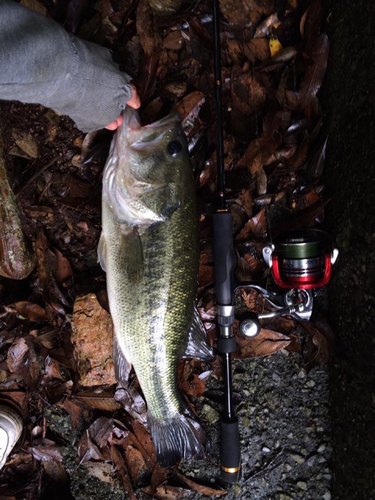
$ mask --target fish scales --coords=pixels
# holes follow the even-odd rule
[[[133,364],[152,415],[158,418],[172,417],[179,413],[181,406],[177,392],[176,379],[176,364],[186,345],[192,317],[199,260],[199,251],[197,235],[198,227],[196,208],[190,200],[185,206],[177,210],[167,222],[153,225],[144,231],[140,237],[142,245],[145,265],[143,279],[137,284],[128,276],[127,267],[123,265],[124,253],[122,246],[121,225],[111,214],[107,206],[108,217],[111,221],[111,235],[107,237],[107,243],[111,248],[111,255],[107,262],[108,295],[111,306],[111,314],[118,331],[117,339],[128,361]]]

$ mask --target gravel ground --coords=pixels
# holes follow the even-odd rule
[[[330,490],[331,472],[328,464],[332,453],[329,436],[330,432],[328,372],[324,367],[315,368],[308,375],[299,363],[299,356],[283,350],[272,356],[234,363],[233,378],[234,391],[241,400],[236,409],[240,422],[243,473],[239,484],[230,488],[227,499],[239,498],[251,500],[270,499],[284,500],[295,499],[322,499],[327,500],[331,498]],[[217,465],[218,459],[217,444],[219,432],[217,425],[210,430],[213,447],[210,465],[194,469],[188,463],[184,468],[188,475],[216,483],[219,470]],[[219,416],[218,407],[208,400],[202,403],[202,413],[204,418],[211,423],[218,423]],[[194,499],[205,498],[197,494],[187,498]],[[211,382],[212,389],[220,385]]]
[[[317,367],[307,374],[300,366],[300,357],[294,354],[283,350],[271,356],[247,361],[235,361],[233,368],[233,382],[240,425],[243,470],[240,482],[228,489],[228,494],[225,498],[229,500],[236,498],[251,500],[271,499],[280,500],[328,500],[332,497],[330,492],[331,474],[329,463],[331,458],[328,371],[326,367]],[[211,442],[211,452],[209,460],[182,464],[180,469],[188,476],[204,484],[219,488],[219,418],[220,404],[203,397],[196,401],[196,407],[203,420],[208,425]],[[71,491],[76,500],[119,500],[125,498],[123,490],[111,487],[88,475],[83,467],[77,464],[76,443],[69,432],[69,423],[67,423],[67,437],[72,445],[65,448],[65,464],[71,477]],[[211,394],[219,393],[222,382],[212,377],[206,386]],[[49,420],[53,429],[53,420],[61,433],[64,427],[64,419],[61,415],[51,414]],[[191,500],[209,498],[192,492],[187,498]],[[137,499],[150,498],[137,491]]]

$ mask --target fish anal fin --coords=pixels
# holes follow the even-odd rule
[[[114,337],[113,348],[113,358],[115,370],[115,376],[117,381],[125,383],[128,382],[130,372],[132,368],[132,364],[127,360],[120,347],[116,337]]]
[[[106,272],[106,242],[104,232],[102,231],[99,241],[97,252],[98,252],[98,262],[99,262],[102,269]]]
[[[202,321],[198,309],[194,304],[194,310],[192,324],[189,333],[188,342],[186,350],[183,356],[185,358],[196,358],[201,359],[205,361],[213,361],[215,358],[212,346],[211,346],[204,326]]]

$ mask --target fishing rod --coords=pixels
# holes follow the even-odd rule
[[[213,0],[214,65],[217,129],[217,207],[213,217],[213,226],[214,234],[213,241],[215,282],[217,302],[217,324],[218,328],[217,349],[223,358],[224,374],[224,410],[221,416],[221,440],[220,453],[221,479],[228,483],[234,483],[239,480],[241,473],[241,461],[239,427],[233,404],[231,355],[236,351],[236,341],[233,330],[235,315],[235,296],[239,289],[255,289],[272,307],[272,311],[259,314],[249,313],[239,326],[239,333],[246,338],[253,338],[260,334],[261,328],[260,320],[281,316],[290,316],[299,321],[306,321],[310,319],[313,306],[314,290],[327,284],[331,276],[332,267],[338,256],[338,250],[334,246],[332,238],[325,232],[317,229],[304,229],[287,233],[277,238],[263,248],[263,259],[270,269],[276,291],[269,290],[256,283],[238,283],[235,277],[236,256],[233,241],[233,225],[232,216],[226,205],[225,186],[223,125],[221,64],[220,49],[220,13],[218,0]]]
[[[213,225],[214,235],[213,239],[215,282],[217,301],[217,321],[218,329],[217,350],[223,356],[225,385],[224,390],[225,400],[224,411],[221,417],[221,476],[224,482],[233,483],[238,481],[241,471],[240,443],[238,421],[234,411],[232,397],[232,380],[231,355],[237,348],[233,328],[235,311],[234,298],[234,293],[237,286],[234,274],[236,259],[233,243],[232,216],[226,206],[225,191],[224,152],[223,129],[221,62],[220,41],[220,13],[218,0],[213,0],[214,55],[214,67],[217,129],[217,178],[218,204],[216,212],[213,216]]]

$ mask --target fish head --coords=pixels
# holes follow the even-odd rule
[[[137,112],[128,107],[124,115],[124,121],[117,131],[112,144],[104,175],[103,186],[103,193],[108,200],[118,219],[132,225],[149,225],[153,223],[167,220],[178,208],[184,204],[187,194],[187,188],[193,189],[192,169],[189,158],[186,139],[177,113],[173,113],[162,119],[149,125],[141,126]]]

